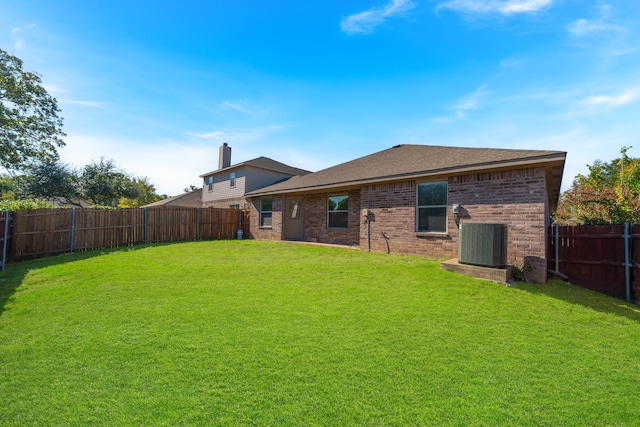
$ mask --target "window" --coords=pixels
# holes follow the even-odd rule
[[[447,182],[433,182],[418,184],[417,197],[417,231],[422,232],[446,232],[447,228],[447,198],[448,186]]]
[[[233,188],[236,186],[236,176],[235,172],[231,172],[230,175],[230,187]]]
[[[209,176],[206,181],[208,185],[208,190],[209,192],[213,191],[213,176]]]
[[[289,202],[288,210],[289,218],[290,219],[296,219],[299,217],[299,213],[300,203],[301,202],[293,200]]]
[[[239,209],[240,207],[240,205],[238,204],[231,204],[230,207],[230,209]]]
[[[337,196],[330,196],[328,199],[328,228],[337,228],[346,229],[348,224],[348,195],[339,195]]]
[[[272,224],[272,210],[273,200],[270,198],[265,198],[260,200],[260,226],[266,227],[270,227]]]

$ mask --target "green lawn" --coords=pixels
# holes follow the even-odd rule
[[[542,285],[520,284],[510,287],[441,271],[437,260],[290,244],[252,241],[221,241],[148,246],[131,249],[69,255],[8,265],[0,280],[0,425],[154,425],[337,425],[485,425],[489,426],[640,425],[640,308],[560,281]]]

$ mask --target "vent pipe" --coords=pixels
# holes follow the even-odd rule
[[[218,168],[221,169],[228,167],[231,165],[231,147],[229,147],[227,143],[223,143],[219,150],[219,163]]]

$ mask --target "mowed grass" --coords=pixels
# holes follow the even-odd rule
[[[0,425],[167,425],[425,425],[486,426],[640,425],[640,308],[559,281],[543,285],[521,284],[511,287],[441,271],[436,260],[284,243],[247,241],[185,243],[70,255],[8,265],[0,280]]]

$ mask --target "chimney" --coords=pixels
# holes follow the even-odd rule
[[[227,143],[223,143],[219,150],[219,163],[218,168],[221,169],[225,168],[230,166],[231,162],[231,147],[229,147]]]

